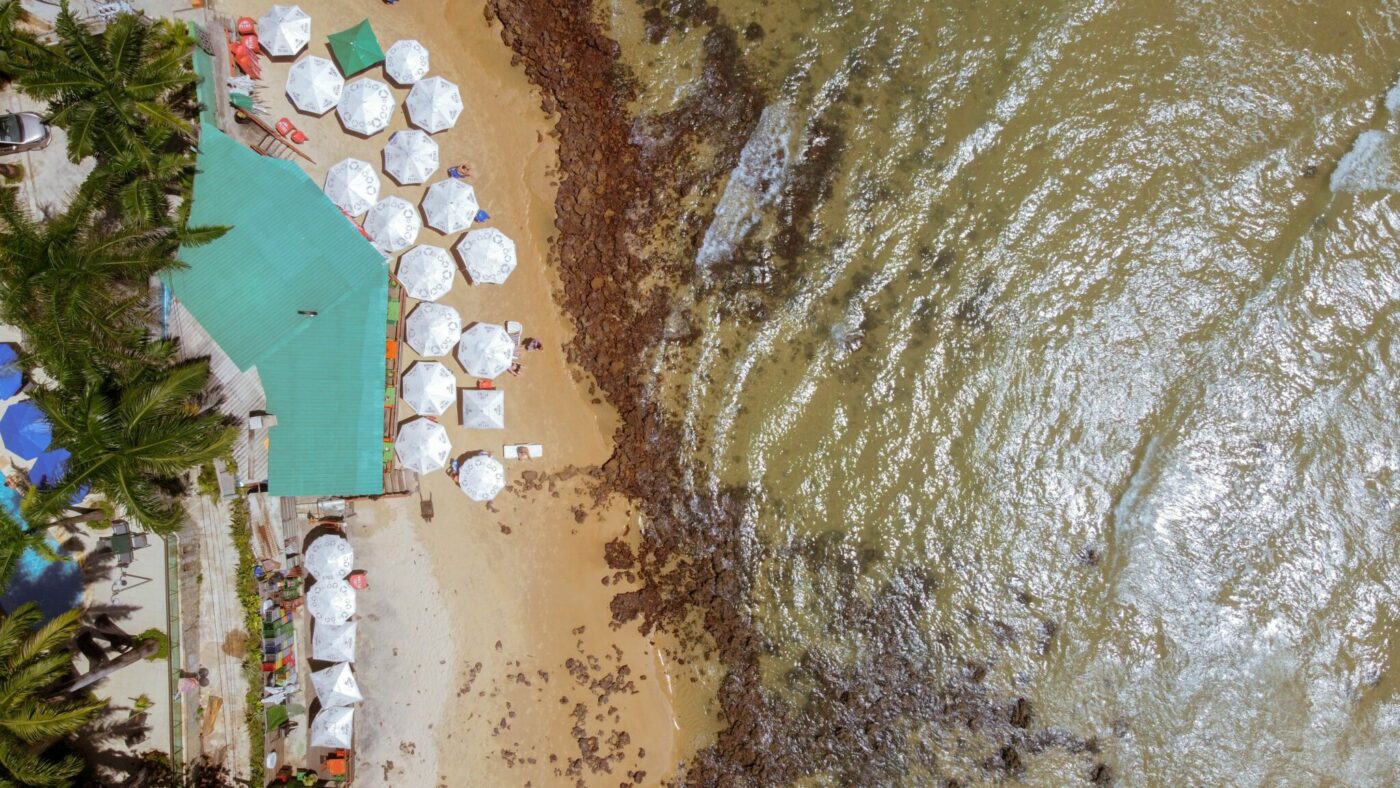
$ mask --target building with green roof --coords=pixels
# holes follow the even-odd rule
[[[386,324],[388,273],[383,258],[296,163],[261,156],[206,122],[202,124],[190,222],[194,225],[225,225],[233,228],[214,243],[182,249],[181,258],[189,267],[167,275],[166,286],[241,370],[256,367],[276,426],[268,434],[268,492],[280,496],[346,496],[382,494]]]

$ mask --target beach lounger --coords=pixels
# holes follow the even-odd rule
[[[518,460],[518,449],[524,447],[528,452],[528,456],[533,459],[543,458],[543,448],[541,444],[507,444],[503,446],[504,459],[509,460]]]

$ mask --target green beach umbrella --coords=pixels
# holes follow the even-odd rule
[[[329,36],[329,43],[335,58],[347,76],[357,73],[384,61],[385,56],[367,19],[353,27]]]

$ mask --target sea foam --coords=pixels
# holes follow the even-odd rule
[[[744,147],[714,212],[714,216],[706,231],[696,259],[697,267],[704,268],[731,255],[760,219],[763,209],[774,202],[780,194],[790,171],[799,140],[791,108],[780,104],[767,107],[762,111],[756,127]]]
[[[1400,190],[1400,172],[1395,163],[1393,135],[1379,130],[1368,130],[1360,135],[1350,151],[1342,157],[1331,177],[1329,186],[1333,192],[1360,192],[1378,190]]]

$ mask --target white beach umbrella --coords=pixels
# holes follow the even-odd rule
[[[422,80],[415,84],[407,97],[406,104],[410,119],[414,125],[430,133],[436,133],[450,128],[455,124],[463,109],[463,105],[458,86],[442,77],[434,76]]]
[[[319,624],[343,624],[355,614],[356,604],[354,590],[345,580],[339,579],[318,580],[306,594],[306,608]]]
[[[388,86],[384,83],[366,76],[346,84],[337,107],[337,113],[346,129],[364,135],[372,135],[384,130],[390,123],[396,104]]]
[[[304,561],[307,571],[318,580],[343,579],[354,567],[354,552],[349,542],[343,537],[331,534],[327,534],[316,539],[307,549],[304,556]]]
[[[370,208],[363,227],[372,240],[373,245],[386,255],[393,254],[403,250],[412,244],[421,230],[421,219],[414,205],[401,197],[391,196],[378,202]]]
[[[442,356],[448,354],[460,338],[461,320],[457,310],[449,306],[426,301],[418,305],[408,317],[405,324],[406,340],[410,347],[423,356]]]
[[[504,413],[505,396],[503,391],[496,389],[470,389],[462,391],[461,417],[462,427],[472,429],[501,429],[505,428]]]
[[[457,352],[457,358],[467,372],[474,377],[492,379],[509,370],[514,360],[515,342],[502,326],[496,324],[476,323],[462,333]]]
[[[452,372],[444,364],[434,361],[419,361],[404,375],[402,383],[403,401],[416,412],[423,415],[440,416],[452,406],[457,394],[456,379]]]
[[[451,289],[455,276],[455,266],[451,256],[446,250],[436,247],[418,244],[400,257],[397,271],[395,277],[411,297],[427,301],[435,301]]]
[[[384,150],[384,170],[401,185],[417,184],[425,182],[439,167],[439,146],[426,132],[415,130],[398,130],[391,137]]]
[[[333,706],[322,708],[310,725],[309,746],[335,749],[352,747],[353,741],[353,730],[354,708],[349,706]]]
[[[473,187],[458,179],[450,178],[434,184],[429,187],[422,202],[422,206],[428,225],[446,234],[457,233],[470,227],[479,211],[479,206]]]
[[[323,710],[330,707],[349,706],[364,700],[353,672],[349,664],[344,661],[326,668],[311,673],[311,680],[317,697],[321,702]]]
[[[344,94],[345,80],[331,60],[313,55],[301,59],[292,65],[288,72],[286,92],[292,102],[298,109],[311,114],[320,115],[337,106]]]
[[[444,426],[426,418],[419,418],[408,422],[401,427],[395,441],[395,449],[400,465],[421,475],[425,475],[446,467],[451,451],[451,444]]]
[[[380,179],[374,167],[368,163],[354,158],[347,158],[332,166],[327,173],[323,190],[332,201],[345,212],[354,216],[365,213],[379,198],[381,186]]]
[[[467,232],[455,248],[463,261],[468,277],[473,284],[503,284],[517,264],[515,243],[498,229],[488,228]]]
[[[489,501],[505,488],[505,470],[503,465],[495,458],[482,454],[478,454],[466,459],[459,467],[459,486],[466,495],[476,501]]]
[[[356,625],[353,620],[339,625],[317,622],[314,627],[312,638],[312,658],[319,660],[338,662],[353,662],[355,657]]]
[[[419,41],[412,39],[404,39],[396,42],[386,50],[384,68],[389,78],[399,85],[409,85],[417,82],[425,76],[430,66],[429,52]]]
[[[258,42],[271,57],[283,57],[295,55],[309,43],[311,36],[311,18],[298,6],[273,5],[269,11],[257,21]]]

